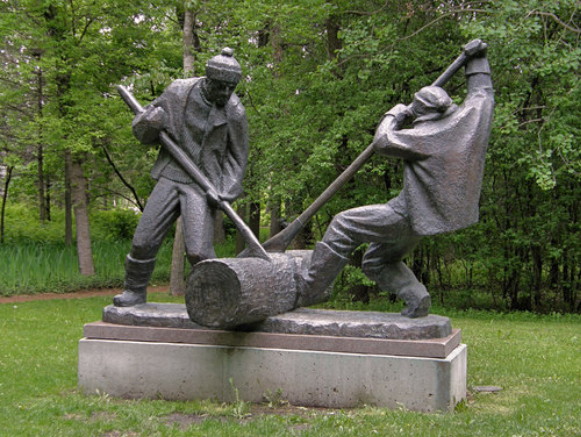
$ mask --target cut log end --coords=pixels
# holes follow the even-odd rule
[[[191,274],[188,280],[186,306],[191,319],[204,326],[220,328],[231,326],[236,320],[236,314],[240,298],[240,282],[236,273],[227,264],[211,262],[198,264]]]
[[[293,251],[279,254],[271,253],[269,261],[258,258],[227,258],[207,260],[194,266],[188,280],[186,295],[186,306],[191,320],[198,324],[211,328],[228,329],[241,325],[259,322],[270,316],[294,309],[297,298],[295,278],[301,267],[303,258],[310,255],[310,251]]]

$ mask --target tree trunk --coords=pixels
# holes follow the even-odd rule
[[[185,264],[184,260],[185,248],[185,243],[183,231],[183,221],[181,217],[179,217],[176,223],[176,227],[173,247],[172,252],[172,260],[170,278],[170,293],[175,296],[180,296],[185,294],[186,287],[185,276]]]
[[[221,244],[225,243],[226,239],[226,235],[224,227],[224,216],[223,211],[217,210],[215,215],[214,228],[214,244]]]
[[[341,29],[338,17],[334,15],[328,17],[326,22],[327,38],[327,42],[328,58],[331,60],[336,58],[338,52],[342,47],[341,39],[339,37],[339,33]]]
[[[85,276],[90,276],[95,274],[91,246],[91,241],[88,212],[87,191],[87,182],[83,172],[81,159],[77,158],[72,160],[71,175],[71,193],[76,224],[77,253],[80,273]]]
[[[269,238],[279,233],[282,229],[281,223],[280,208],[280,202],[278,199],[274,199],[269,202],[270,218],[270,223]]]
[[[260,236],[260,226],[261,208],[259,202],[251,202],[249,206],[249,226],[252,231],[257,238],[261,237]]]
[[[44,157],[43,136],[42,127],[40,127],[38,136],[40,143],[37,147],[37,173],[38,195],[39,218],[42,224],[47,220],[47,212],[45,186],[44,163]],[[43,82],[42,69],[37,68],[36,75],[37,73],[37,111],[39,119],[43,117],[43,102],[44,98],[43,93]]]
[[[2,205],[0,213],[0,243],[4,244],[5,238],[5,211],[7,202],[9,185],[11,180],[12,175],[13,167],[9,166],[6,168],[6,172],[2,196]]]
[[[172,251],[172,259],[170,277],[170,291],[172,295],[184,295],[186,287],[185,279],[185,264],[184,260],[185,252],[185,247],[183,221],[180,216],[177,221],[176,226]],[[185,77],[193,76],[194,72],[194,64],[195,58],[193,54],[194,46],[194,37],[193,33],[194,19],[194,13],[186,8],[183,14],[183,69]]]
[[[66,149],[64,153],[64,160],[65,164],[64,175],[65,193],[64,191],[65,205],[65,246],[71,246],[73,241],[72,220],[72,209],[71,186],[72,159],[70,149]]]
[[[42,224],[47,220],[46,198],[45,189],[44,162],[44,154],[43,145],[39,144],[37,148],[37,173],[38,195],[39,218]]]
[[[183,69],[185,75],[190,75],[194,73],[194,64],[195,58],[194,53],[194,32],[195,16],[193,11],[186,9],[184,12],[183,37]]]
[[[236,254],[238,254],[244,250],[245,246],[245,242],[244,238],[239,230],[237,230],[236,233]],[[246,217],[246,206],[242,201],[238,206],[236,210],[237,213],[244,221]]]

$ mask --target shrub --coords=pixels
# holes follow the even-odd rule
[[[91,226],[91,233],[93,238],[100,240],[111,241],[130,240],[133,236],[141,214],[139,212],[129,209],[115,209],[111,210],[103,210],[93,211],[90,218]]]

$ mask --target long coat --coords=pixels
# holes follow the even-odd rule
[[[478,206],[483,176],[485,158],[491,126],[494,103],[493,91],[489,78],[477,86],[469,86],[468,94],[463,104],[448,116],[434,121],[425,121],[415,124],[413,129],[397,129],[393,110],[387,113],[376,134],[376,140],[381,142],[380,152],[386,155],[403,158],[405,162],[403,189],[399,197],[391,201],[395,207],[404,209],[403,213],[408,216],[414,232],[418,235],[433,235],[452,231],[466,227],[478,221]]]
[[[165,129],[205,175],[222,197],[230,201],[236,199],[242,192],[242,183],[248,156],[248,128],[245,109],[238,97],[234,94],[223,108],[219,108],[206,101],[201,93],[201,78],[177,79],[166,89],[162,95],[145,108],[145,111],[134,119],[133,128],[135,135],[144,144],[156,142],[157,131],[151,129],[147,120],[147,114],[157,107],[163,108],[166,114]],[[191,184],[193,180],[169,154],[162,147],[150,175],[156,180],[163,177],[179,183]]]

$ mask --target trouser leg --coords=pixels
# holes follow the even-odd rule
[[[316,245],[307,268],[301,274],[297,281],[298,295],[297,306],[305,306],[324,301],[328,298],[330,293],[329,289],[335,279],[348,262],[351,252],[363,242],[370,241],[376,236],[373,227],[376,216],[381,215],[384,205],[372,205],[344,211],[335,216],[328,228],[322,241]]]
[[[412,251],[419,242],[421,237],[410,235],[410,232],[401,228],[398,236],[384,242],[371,244],[364,256],[362,268],[364,273],[371,279],[375,281],[381,290],[395,292],[399,298],[403,300],[406,305],[402,311],[402,315],[413,318],[427,316],[431,303],[431,299],[424,285],[419,282],[409,267],[402,262],[403,257]]]
[[[310,260],[308,268],[301,278],[297,281],[298,286],[297,299],[295,307],[312,305],[327,300],[330,294],[330,287],[337,276],[343,268],[348,263],[348,258],[342,256],[334,251],[324,242],[317,243]]]
[[[114,297],[114,305],[123,307],[137,305],[146,301],[147,287],[155,266],[155,257],[168,231],[179,215],[179,196],[173,182],[164,179],[160,179],[150,196],[134,235],[131,251],[126,257],[125,268],[125,281],[123,293]]]
[[[337,215],[333,220],[327,231],[323,240],[335,253],[346,258],[358,246],[362,243],[367,242],[372,243],[364,256],[363,265],[363,272],[378,284],[384,290],[393,291],[407,304],[401,314],[410,317],[419,317],[427,315],[431,304],[430,297],[426,289],[417,279],[413,273],[402,261],[403,257],[410,252],[419,242],[421,237],[415,235],[404,213],[405,209],[401,203],[401,199],[396,198],[392,203],[366,206],[345,211]]]
[[[184,236],[186,252],[188,260],[192,266],[201,261],[216,257],[213,245],[214,226],[215,218],[215,210],[208,205],[205,194],[198,185],[179,185],[179,198],[181,214],[183,222]]]

